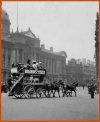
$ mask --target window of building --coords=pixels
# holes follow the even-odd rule
[[[2,62],[4,68],[6,64],[6,49],[3,48],[3,49],[2,53],[3,51],[2,58]]]
[[[3,54],[3,65],[5,68],[5,54]]]
[[[10,67],[11,57],[9,53],[8,56],[8,67]]]
[[[47,70],[49,70],[49,61],[47,57]]]
[[[36,55],[36,61],[39,62],[39,56],[37,52]]]
[[[5,84],[6,78],[6,72],[3,72],[3,79],[2,83]]]
[[[15,65],[17,62],[17,48],[15,51]]]
[[[53,72],[53,59],[51,60],[52,62],[52,74]]]
[[[49,72],[51,72],[51,59],[49,59]]]
[[[54,71],[56,74],[56,61],[54,61]]]
[[[22,56],[23,58],[22,50],[23,49],[19,49],[19,62],[22,62]]]

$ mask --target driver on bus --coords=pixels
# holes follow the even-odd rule
[[[43,69],[42,64],[40,61],[37,65],[38,70],[39,69]]]
[[[32,62],[33,69],[34,68],[36,71],[37,69],[37,63],[34,59]]]

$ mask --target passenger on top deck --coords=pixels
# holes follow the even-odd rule
[[[38,64],[37,62],[37,68],[40,69],[38,70],[43,69],[42,64],[40,61]]]
[[[27,65],[24,67],[27,67],[29,70],[31,66],[31,63],[29,59],[27,61]]]
[[[36,71],[37,69],[37,63],[34,59],[32,62],[33,69],[34,68]]]
[[[12,68],[16,67],[15,66],[13,62],[12,64]]]

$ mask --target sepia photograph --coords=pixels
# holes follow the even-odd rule
[[[98,55],[99,37],[98,39],[99,31],[99,1],[83,1],[79,2],[62,1],[59,2],[55,1],[40,1],[42,2],[34,1],[3,1],[1,6],[2,8],[1,18],[2,30],[1,34],[2,54],[2,82],[1,86],[2,90],[1,93],[2,101],[2,120],[26,120],[30,121],[39,120],[74,120],[98,120],[100,115],[99,110],[99,81],[100,79],[98,73]]]

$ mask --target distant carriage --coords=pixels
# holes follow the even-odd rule
[[[44,88],[43,90],[44,85],[43,80],[46,74],[46,69],[42,68],[41,67],[36,70],[32,67],[28,65],[29,66],[26,66],[22,64],[19,63],[19,64],[15,66],[13,65],[11,69],[11,81],[9,81],[13,84],[10,87],[9,92],[9,96],[15,96],[17,98],[22,98],[22,97],[26,98],[30,98],[34,97],[34,94],[36,97],[40,96],[41,98],[44,94],[45,96]]]

